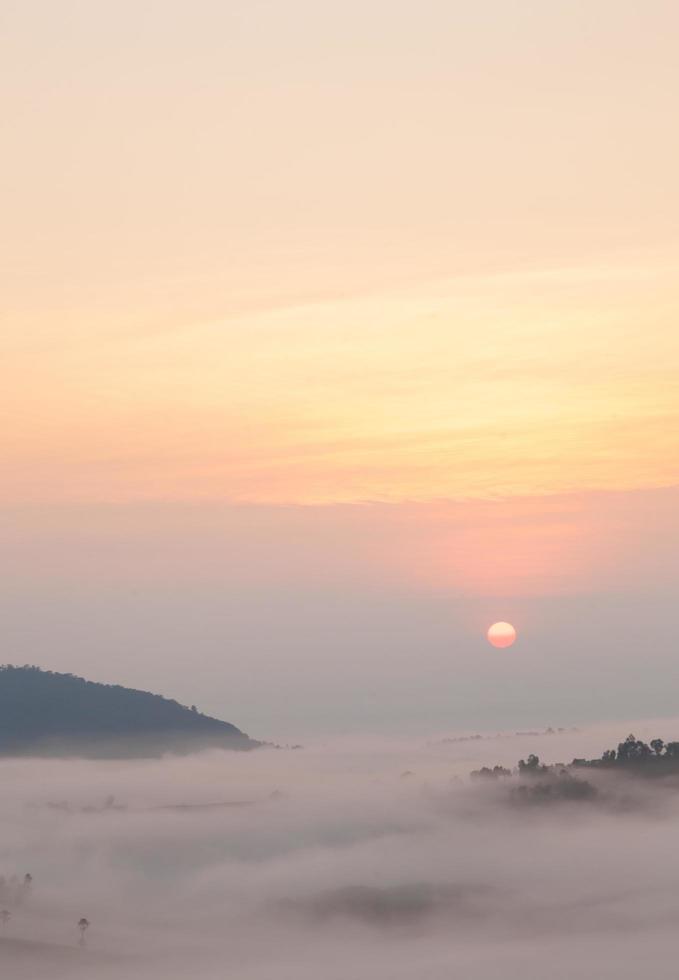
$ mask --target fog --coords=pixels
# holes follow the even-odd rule
[[[506,785],[481,786],[467,776],[478,765],[515,762],[533,751],[549,763],[599,753],[628,733],[599,726],[582,731],[514,736],[489,732],[480,740],[346,740],[292,750],[261,749],[251,753],[213,751],[189,757],[146,761],[4,760],[0,766],[2,780],[0,870],[6,879],[4,901],[11,916],[0,936],[0,966],[16,978],[166,978],[239,976],[246,979],[432,978],[607,977],[671,977],[679,915],[679,853],[674,845],[679,793],[665,782],[609,777],[595,801],[519,806]],[[635,723],[636,735],[678,737],[679,721]],[[83,916],[91,923],[81,949],[77,924]],[[34,878],[27,891],[19,885],[27,872]]]

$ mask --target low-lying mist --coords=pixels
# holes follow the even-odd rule
[[[679,805],[679,783],[587,772],[597,791],[593,798],[529,805],[512,791],[517,780],[469,780],[469,771],[484,765],[512,766],[532,752],[550,764],[601,753],[628,733],[604,729],[409,743],[368,738],[294,750],[261,749],[250,753],[212,751],[188,757],[145,761],[3,760],[0,764],[0,913],[0,966],[8,977],[35,980],[142,978],[170,980],[236,977],[246,980],[414,980],[496,980],[565,978],[676,978],[676,931],[679,926],[679,851],[675,844]],[[678,737],[679,722],[637,727],[638,734]]]

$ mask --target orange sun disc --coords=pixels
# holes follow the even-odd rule
[[[491,625],[487,632],[487,638],[491,645],[497,648],[505,648],[513,645],[516,639],[516,629],[509,623],[501,621]]]

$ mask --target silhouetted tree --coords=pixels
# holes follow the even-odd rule
[[[80,933],[79,945],[84,947],[85,943],[85,935],[90,925],[89,921],[84,917],[79,920],[78,924],[78,928]]]
[[[508,777],[512,776],[510,770],[496,764],[492,769],[485,766],[478,770],[472,771],[470,775],[472,779],[495,779]]]
[[[520,774],[535,775],[543,773],[547,770],[546,766],[540,764],[539,756],[530,753],[527,760],[519,760],[518,767]]]

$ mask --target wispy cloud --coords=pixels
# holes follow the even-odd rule
[[[450,279],[378,293],[246,313],[219,322],[117,337],[96,330],[67,342],[47,360],[35,360],[35,349],[10,353],[5,398],[5,451],[9,464],[4,499],[206,499],[241,501],[323,503],[359,500],[455,499],[669,485],[679,480],[676,293],[666,270],[637,266],[603,267]],[[30,368],[32,386],[23,383]]]

